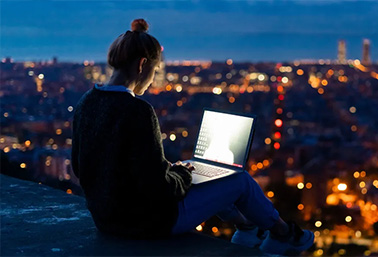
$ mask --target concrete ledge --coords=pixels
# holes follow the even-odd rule
[[[98,232],[86,207],[84,198],[73,195],[69,195],[62,191],[51,188],[47,186],[6,176],[0,174],[1,184],[1,256],[157,256],[262,256],[263,254],[256,250],[232,244],[226,241],[194,232],[162,240],[130,240],[104,235]]]

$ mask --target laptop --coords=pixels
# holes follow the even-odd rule
[[[192,159],[183,161],[183,163],[191,162],[195,168],[192,172],[192,184],[198,184],[217,179],[244,171],[246,168],[246,164],[251,147],[253,138],[256,116],[249,114],[243,114],[223,111],[205,108],[203,114],[197,139],[193,152]]]

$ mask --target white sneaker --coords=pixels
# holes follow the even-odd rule
[[[312,246],[314,241],[314,233],[308,230],[304,230],[300,229],[296,223],[292,222],[288,223],[290,230],[288,238],[281,240],[272,237],[270,232],[267,237],[260,246],[260,250],[268,254],[275,254],[289,256],[298,256],[301,252],[306,250]]]
[[[231,241],[232,243],[241,245],[253,248],[259,247],[260,245],[267,236],[268,235],[268,231],[266,231],[262,230],[257,227],[256,228],[249,230],[241,230],[237,229],[232,237]]]

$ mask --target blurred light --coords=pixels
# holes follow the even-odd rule
[[[72,190],[71,189],[67,189],[66,192],[68,194],[72,194]]]
[[[69,174],[65,174],[64,177],[65,180],[70,180],[71,176]]]
[[[364,188],[366,185],[367,184],[363,181],[362,180],[359,184],[360,189],[361,188]]]
[[[320,232],[319,231],[315,231],[314,233],[315,237],[319,237],[320,236]]]
[[[263,165],[260,161],[258,164],[257,162],[257,167],[258,169],[262,169],[263,167]]]
[[[269,198],[273,198],[274,196],[274,192],[273,191],[269,191],[268,193],[267,191],[267,195]]]
[[[230,97],[229,100],[230,103],[234,103],[235,102],[235,98],[234,97]]]
[[[232,65],[233,64],[233,60],[231,59],[227,59],[227,62],[226,60],[227,65]]]
[[[188,132],[184,130],[182,133],[183,138],[184,137],[187,137],[188,136]]]
[[[256,165],[254,163],[251,167],[252,171],[256,171],[258,169]]]
[[[21,163],[20,166],[22,168],[26,168],[26,164],[25,163]]]
[[[29,76],[33,76],[34,75],[34,71],[29,71],[28,74]]]
[[[352,106],[349,108],[349,110],[351,113],[355,113],[356,111],[356,107]]]
[[[214,87],[212,91],[214,94],[220,95],[222,93],[222,89],[218,87]]]
[[[373,183],[373,184],[377,189],[378,187],[378,180],[374,180]]]
[[[290,165],[292,165],[294,162],[294,158],[290,157],[287,159],[287,163]]]
[[[366,172],[365,171],[361,171],[360,175],[361,177],[365,177],[366,176]]]
[[[39,79],[43,79],[44,78],[44,74],[39,74],[38,77]]]
[[[281,137],[281,133],[280,132],[276,132],[275,131],[274,136],[276,139],[280,139]]]
[[[377,209],[377,205],[373,204],[372,204],[370,208],[372,211],[376,211]]]
[[[346,216],[345,219],[346,222],[351,222],[352,221],[352,217],[350,216]]]
[[[274,147],[277,151],[280,147],[280,143],[276,142],[274,143]]]
[[[8,111],[7,113],[6,111],[4,114],[4,117],[8,117],[9,115]]]
[[[297,184],[297,188],[299,189],[303,189],[304,187],[304,183],[301,182]]]
[[[177,106],[180,107],[183,105],[183,102],[180,100],[177,101]]]
[[[61,135],[62,133],[62,129],[57,129],[56,132],[57,135]]]
[[[8,147],[6,147],[3,149],[4,153],[8,153],[10,150],[10,148]]]
[[[314,252],[314,256],[322,256],[324,252],[322,249],[319,249]]]
[[[3,137],[0,138],[0,143],[4,143],[5,142],[5,138]]]
[[[307,184],[306,182],[306,187],[307,189],[311,189],[312,187],[312,183],[308,182]]]
[[[321,81],[321,83],[323,86],[327,86],[328,85],[328,81],[324,79]]]
[[[66,109],[70,112],[74,111],[73,110],[73,107],[71,106],[70,106]]]
[[[283,123],[281,119],[276,119],[275,121],[275,125],[278,127],[282,127]]]
[[[289,81],[287,77],[283,77],[282,79],[282,83],[288,83],[288,81]]]
[[[276,113],[278,114],[282,114],[283,113],[283,109],[281,108],[277,108]]]
[[[364,187],[361,191],[362,194],[366,194],[367,193],[367,189],[365,188]]]
[[[361,63],[357,58],[354,62],[354,66],[355,64],[356,66],[361,64]]]
[[[166,133],[162,133],[161,136],[164,141],[167,137],[167,134]]]
[[[198,225],[196,228],[197,231],[202,231],[203,229],[202,225]]]
[[[360,238],[362,234],[361,231],[357,230],[355,233],[355,236],[358,238]]]
[[[297,75],[301,76],[302,74],[303,76],[304,72],[302,69],[298,69],[297,71]]]
[[[176,137],[176,135],[175,134],[171,134],[169,138],[170,138],[171,141],[175,141]]]
[[[364,256],[370,256],[371,255],[371,251],[370,250],[366,250],[365,252],[364,250]]]
[[[276,75],[275,77],[274,75],[270,77],[270,79],[273,83],[274,82],[277,80]]]
[[[319,88],[318,91],[319,94],[324,94],[324,89],[323,88]]]
[[[67,164],[67,166],[71,164],[69,163],[71,163],[69,159],[66,159],[64,162],[66,166]]]
[[[269,160],[264,160],[263,163],[264,166],[268,166],[270,164]]]
[[[29,147],[31,145],[31,141],[30,140],[26,140],[25,143],[24,143],[26,147]]]
[[[217,227],[212,227],[212,231],[213,233],[217,233],[219,231]]]
[[[57,144],[53,144],[52,147],[53,150],[57,150],[58,149],[58,145]]]
[[[300,204],[297,206],[298,210],[303,210],[304,209],[304,205],[302,204]]]
[[[284,95],[279,95],[278,98],[281,102],[282,101],[284,100]]]
[[[176,91],[179,92],[183,91],[182,90],[182,85],[181,87],[180,85],[176,87]]]
[[[344,183],[340,183],[339,185],[338,183],[337,189],[341,191],[345,191],[347,189],[347,185]]]
[[[270,138],[266,138],[264,141],[266,145],[267,143],[267,145],[271,144],[271,139]]]
[[[357,171],[355,171],[353,175],[355,178],[358,178],[360,175],[361,174]]]
[[[281,92],[285,91],[284,90],[283,86],[278,86],[277,89],[277,91],[281,93]]]
[[[189,79],[189,77],[185,75],[186,76],[183,76],[182,80],[184,81],[182,82],[187,82]]]
[[[173,88],[172,87],[171,85],[167,85],[165,89],[167,90],[165,91],[169,91]]]
[[[339,255],[345,255],[346,251],[345,249],[339,249],[338,252]]]
[[[356,125],[352,125],[351,127],[351,131],[355,132],[356,130],[357,132],[357,126]]]
[[[315,224],[316,227],[321,227],[322,226],[322,222],[320,221],[316,221]]]
[[[265,78],[266,77],[262,74],[260,74],[259,76],[258,74],[258,79],[259,81],[263,81]]]

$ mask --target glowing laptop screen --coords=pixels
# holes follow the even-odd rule
[[[248,150],[248,143],[254,119],[251,117],[247,117],[205,110],[200,129],[199,135],[195,149],[194,157],[239,167],[243,167],[244,159]]]

